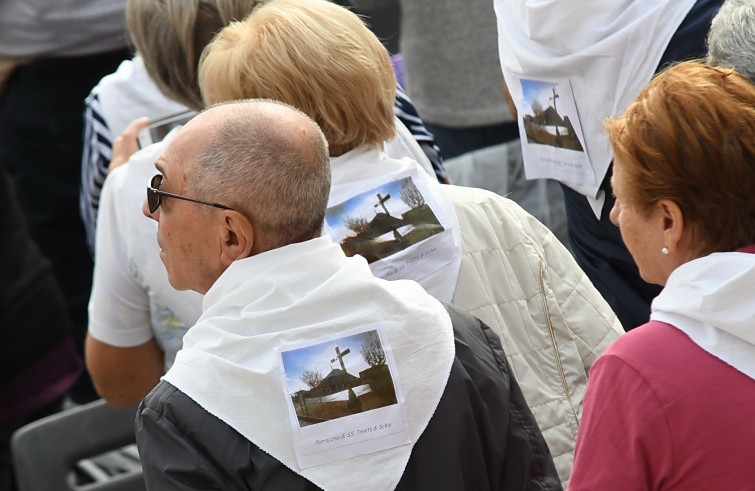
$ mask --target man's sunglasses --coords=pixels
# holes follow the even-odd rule
[[[232,208],[216,203],[212,203],[198,200],[191,198],[161,191],[159,190],[163,175],[157,174],[151,180],[150,185],[147,189],[147,198],[148,208],[151,214],[154,214],[160,206],[163,197],[169,197],[206,205],[225,210],[232,210]]]

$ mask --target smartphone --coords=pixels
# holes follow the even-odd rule
[[[169,115],[150,121],[148,125],[139,132],[137,139],[139,148],[143,148],[153,143],[161,141],[173,128],[183,125],[195,116],[196,112],[189,110]]]

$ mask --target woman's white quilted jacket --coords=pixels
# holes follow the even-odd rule
[[[564,487],[568,484],[589,369],[599,354],[624,331],[615,315],[567,250],[547,228],[512,201],[490,192],[474,188],[443,186],[458,215],[463,243],[461,268],[452,303],[482,320],[498,333],[516,378],[549,446]]]

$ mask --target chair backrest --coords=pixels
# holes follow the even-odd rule
[[[72,470],[80,461],[120,449],[135,442],[134,422],[135,408],[119,409],[110,406],[103,399],[64,411],[31,423],[17,430],[12,437],[11,448],[18,487],[18,491],[142,491],[146,489],[139,464],[134,465],[127,472],[96,479],[93,483],[78,485],[74,482]]]

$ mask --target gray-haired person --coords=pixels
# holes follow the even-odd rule
[[[707,40],[708,50],[707,63],[712,66],[732,68],[755,84],[755,4],[750,0],[727,0],[713,19]]]

